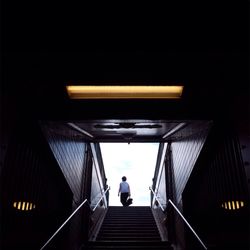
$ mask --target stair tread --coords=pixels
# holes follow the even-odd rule
[[[152,230],[125,230],[121,229],[117,230],[110,230],[110,232],[107,228],[107,230],[101,231],[98,233],[101,234],[103,232],[111,234],[112,233],[120,234],[129,233],[129,232],[132,233],[142,234],[157,233],[159,236],[159,232],[155,229],[155,230],[150,229]]]
[[[111,227],[115,225],[126,225],[124,226],[128,225],[133,226],[139,225],[137,226],[154,226],[157,224],[153,223],[148,223],[140,222],[142,223],[138,222],[128,222],[130,221],[122,223],[118,222],[105,223],[102,225],[107,226],[111,226]]]
[[[119,241],[111,240],[106,240],[104,241],[96,241],[90,242],[88,243],[89,247],[89,249],[100,249],[98,250],[107,249],[114,249],[112,250],[126,249],[130,250],[137,249],[150,249],[159,250],[163,249],[167,250],[171,250],[173,249],[169,241],[152,241],[132,240],[127,241],[117,240]]]
[[[107,228],[103,228],[102,231],[99,232],[100,234],[103,230],[103,232],[121,232],[119,233],[128,232],[140,232],[138,233],[143,232],[158,232],[158,229],[147,228],[143,228],[140,227],[136,228],[112,228],[114,229]]]
[[[122,244],[131,245],[141,245],[145,244],[150,245],[171,245],[169,241],[165,241],[151,242],[146,242],[142,240],[135,241],[135,240],[126,241],[118,240],[108,240],[104,241],[89,241],[89,245],[111,245],[109,244],[116,245],[124,245]]]
[[[107,249],[105,248],[114,249],[156,249],[173,249],[171,248],[165,248],[170,246],[169,242],[162,241],[153,215],[152,211],[150,207],[132,207],[134,206],[127,207],[123,207],[109,207],[105,217],[96,238],[96,240],[90,243],[91,249]]]
[[[143,235],[139,235],[135,234],[137,235],[129,235],[129,237],[126,235],[112,235],[110,236],[106,235],[102,236],[102,235],[97,237],[97,239],[100,238],[109,238],[113,239],[111,238],[116,239],[126,239],[124,238],[129,239],[140,238],[144,240],[145,239],[157,238],[160,239],[160,236],[158,235],[151,235],[153,236],[147,235],[148,236]]]
[[[152,250],[150,249],[157,250],[173,250],[173,247],[171,246],[139,246],[131,246],[123,245],[119,246],[110,245],[106,246],[92,246],[87,248],[90,250],[103,250],[107,249],[118,250],[123,249],[132,250],[136,250],[140,249],[145,250]],[[84,249],[86,249],[85,247]]]

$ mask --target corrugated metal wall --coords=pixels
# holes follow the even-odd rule
[[[92,208],[99,200],[101,196],[104,184],[103,180],[105,180],[105,174],[102,163],[98,150],[98,146],[93,144],[92,147],[87,143],[77,137],[78,133],[65,125],[62,125],[50,123],[42,123],[42,127],[52,152],[74,195],[73,199],[72,210],[73,211],[78,207],[85,198],[87,198]],[[87,216],[88,211],[83,208],[71,219],[71,234],[70,239],[71,245],[71,249],[78,249],[82,240],[88,237],[87,233],[85,230],[88,223],[91,231],[95,225],[96,221],[99,217],[101,213]],[[83,231],[83,223],[85,223],[84,227]]]
[[[166,208],[167,200],[170,199],[174,202],[182,213],[182,194],[195,165],[197,160],[206,140],[212,124],[210,121],[194,121],[183,128],[170,137],[164,147],[164,151],[160,153],[157,162],[156,170],[154,179],[156,183],[155,187],[157,196],[159,196],[163,206]],[[169,211],[167,216],[168,218],[170,212],[174,218],[168,219],[168,227],[171,228],[171,236],[169,231],[170,240],[174,241],[180,247],[185,247],[185,243],[184,234],[178,233],[176,232],[184,232],[183,223],[182,219],[178,216],[175,216],[176,212]],[[153,208],[158,208],[158,213],[161,213],[158,206]],[[176,233],[173,233],[173,228],[175,228]],[[169,185],[169,180],[172,184],[172,186]],[[168,195],[173,197],[167,197]]]
[[[66,131],[66,128],[54,129],[51,127],[43,125],[43,130],[48,142],[51,149],[57,162],[63,173],[74,195],[74,201],[77,205],[81,200],[81,194],[83,186],[82,185],[82,178],[84,170],[84,159],[85,153],[86,143],[76,140],[71,131],[71,129],[67,128],[67,136],[60,132],[62,129]]]
[[[190,175],[197,159],[202,148],[205,142],[207,135],[207,130],[204,130],[194,134],[191,136],[180,141],[172,142],[172,157],[174,176],[175,189],[176,195],[176,200],[178,204],[181,200],[181,196]]]
[[[174,195],[173,199],[178,203],[181,202],[181,196],[190,175],[198,157],[203,146],[206,140],[210,126],[210,122],[205,121],[203,122],[191,123],[173,136],[165,144],[169,144],[168,151],[166,145],[164,147],[165,152],[159,150],[159,155],[155,173],[154,182],[156,183],[153,185],[159,194],[166,194],[166,181],[162,179],[166,179],[165,170],[163,175],[163,169],[170,166],[173,177],[173,185]],[[165,183],[164,185],[159,186],[159,183]],[[163,204],[165,204],[168,202],[164,199]],[[161,147],[163,149],[163,143]],[[165,156],[167,150],[167,155]],[[165,160],[168,159],[168,162]],[[167,165],[171,164],[171,166]]]
[[[72,212],[80,205],[83,200],[84,179],[85,161],[85,156],[86,142],[78,141],[73,130],[64,126],[58,126],[54,124],[42,123],[41,126],[46,137],[49,145],[54,156],[61,170],[64,175],[66,180],[72,191],[73,195]],[[84,237],[79,234],[82,230],[82,214],[83,210],[81,210],[71,219],[70,226],[70,243],[72,249],[77,249],[82,241]]]

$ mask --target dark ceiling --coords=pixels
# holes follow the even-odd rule
[[[220,117],[233,118],[245,115],[249,105],[248,56],[248,6],[236,5],[203,5],[178,4],[174,6],[157,4],[140,6],[129,4],[125,6],[90,6],[61,3],[57,5],[11,3],[3,0],[2,17],[2,94],[4,109],[8,117],[13,110],[21,117],[31,117],[42,120],[60,120],[69,122],[74,120],[95,119],[213,119]],[[89,101],[69,100],[65,91],[65,85],[69,83],[104,83],[119,84],[135,83],[139,84],[176,83],[184,84],[184,91],[182,100],[158,101],[129,100],[103,101]]]

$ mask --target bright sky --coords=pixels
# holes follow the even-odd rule
[[[122,176],[126,176],[131,190],[131,198],[133,198],[133,206],[150,206],[150,195],[149,186],[152,186],[152,181],[156,164],[157,155],[159,144],[155,143],[100,143],[104,166],[107,179],[107,183],[110,187],[109,196],[109,206],[121,206],[120,199],[118,196],[119,183],[123,180],[121,180]]]

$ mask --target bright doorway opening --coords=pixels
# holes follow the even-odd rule
[[[159,147],[159,143],[100,143],[101,150],[107,181],[108,186],[110,186],[109,197],[109,206],[121,206],[120,199],[118,196],[118,192],[119,184],[121,181],[122,176],[126,176],[131,189],[131,198],[133,198],[133,206],[150,206],[150,192],[149,188],[152,184],[152,180],[154,176],[154,173],[156,165],[157,155]]]

